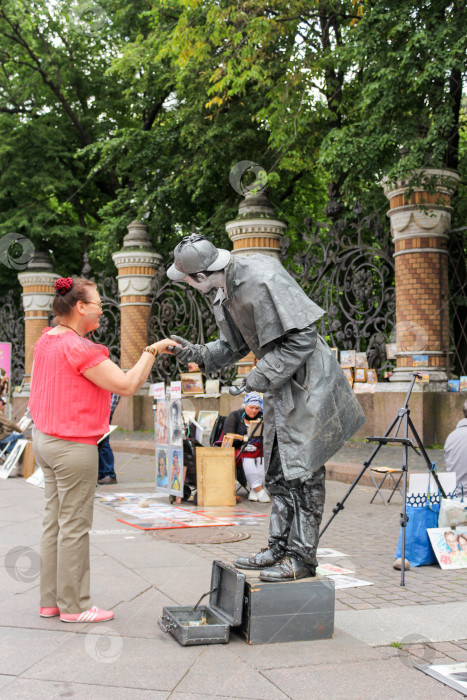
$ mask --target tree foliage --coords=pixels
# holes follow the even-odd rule
[[[268,171],[268,194],[279,216],[287,220],[294,250],[300,245],[298,233],[304,216],[324,217],[328,186],[345,207],[358,197],[369,212],[386,207],[381,181],[384,176],[397,177],[425,164],[458,168],[464,178],[466,152],[461,98],[467,53],[467,8],[461,0],[287,0],[16,0],[3,0],[0,9],[0,235],[13,231],[29,236],[37,246],[51,251],[57,273],[80,272],[84,250],[88,252],[93,269],[113,270],[110,254],[119,247],[131,219],[145,216],[156,248],[165,254],[193,226],[225,245],[225,222],[235,216],[240,198],[229,184],[229,171],[240,160],[257,162]],[[16,272],[1,268],[4,285],[13,286]]]

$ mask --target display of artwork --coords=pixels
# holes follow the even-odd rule
[[[340,363],[343,368],[355,367],[356,359],[356,350],[341,350],[340,355]]]
[[[424,367],[428,367],[428,355],[414,355],[413,358],[413,367],[415,368]]]
[[[367,357],[366,352],[356,352],[356,362],[355,367],[358,368],[368,368],[368,361]]]
[[[387,344],[385,345],[386,357],[388,360],[396,359],[397,345],[394,343],[390,343],[392,344]]]
[[[459,380],[460,386],[460,392],[467,392],[467,376],[461,376]]]
[[[155,440],[156,444],[155,457],[155,483],[156,491],[162,491],[177,496],[183,496],[183,481],[184,477],[183,460],[183,439],[184,433],[181,403],[181,399],[174,399],[170,400],[162,399],[156,402],[154,411],[155,423]]]
[[[184,395],[203,394],[204,392],[204,387],[203,376],[201,372],[192,372],[188,373],[184,373],[180,374],[182,392]]]
[[[216,411],[205,410],[203,411],[199,411],[197,422],[201,427],[204,431],[211,432],[215,422],[220,412]]]
[[[218,379],[206,379],[205,388],[205,393],[211,395],[216,395],[220,393],[220,380]]]
[[[14,446],[11,451],[8,455],[3,463],[0,467],[0,478],[7,479],[15,467],[16,467],[28,441],[24,439],[19,439]]]
[[[171,448],[170,451],[170,492],[175,495],[182,496],[183,494],[183,465],[182,450]]]
[[[459,392],[460,390],[460,380],[458,379],[451,379],[449,380],[448,381],[448,392]]]
[[[168,428],[167,405],[167,400],[159,400],[156,402],[155,421],[155,437],[156,445],[168,445],[168,439],[169,435]]]
[[[156,450],[156,485],[158,488],[158,490],[165,490],[169,491],[168,470],[168,451],[166,448],[158,447]]]
[[[467,568],[467,528],[453,530],[449,528],[428,528],[427,531],[430,541],[439,564],[442,569],[458,569]]]
[[[369,383],[378,383],[378,376],[376,370],[370,368],[366,370],[366,381]]]
[[[429,373],[421,373],[419,379],[417,376],[416,381],[418,383],[428,383],[429,381]]]
[[[355,382],[365,382],[366,380],[366,369],[364,368],[355,368],[354,377]]]
[[[169,441],[171,445],[181,446],[183,439],[183,425],[181,405],[181,401],[177,399],[171,401],[169,407],[169,431],[170,437]]]

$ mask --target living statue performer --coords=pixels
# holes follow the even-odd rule
[[[260,254],[231,256],[229,251],[216,248],[208,239],[196,234],[184,238],[174,251],[174,263],[166,272],[170,279],[183,281],[205,294],[218,288],[213,310],[220,333],[219,340],[202,345],[194,344],[182,338],[171,336],[181,344],[172,351],[183,363],[196,362],[203,373],[208,374],[236,362],[252,351],[259,361],[246,377],[246,391],[264,392],[264,453],[266,476],[265,485],[274,499],[270,520],[268,548],[250,557],[236,559],[235,565],[244,569],[260,569],[260,579],[267,581],[282,581],[314,576],[317,564],[316,554],[325,496],[325,463],[365,422],[364,414],[341,368],[330,349],[317,330],[317,322],[325,313],[304,292],[276,259]]]

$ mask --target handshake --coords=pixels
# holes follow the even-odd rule
[[[178,345],[168,346],[168,348],[179,360],[185,364],[192,362],[195,362],[200,368],[204,367],[203,354],[202,355],[203,345],[194,344],[181,337],[175,335],[171,335],[170,338],[175,341]]]
[[[202,371],[205,367],[205,363],[204,359],[208,351],[204,345],[194,344],[187,340],[176,335],[172,335],[169,337],[179,345],[169,346],[168,350],[179,359],[182,363],[186,364],[193,362],[197,364]],[[230,394],[237,395],[243,392],[248,392],[255,391],[262,392],[266,391],[269,385],[269,381],[258,368],[253,368],[245,378],[243,385],[231,389]]]

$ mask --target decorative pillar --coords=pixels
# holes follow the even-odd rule
[[[273,207],[264,193],[256,194],[248,193],[239,205],[238,217],[226,224],[226,230],[233,244],[233,254],[249,255],[259,253],[271,256],[280,259],[281,241],[286,229],[286,224],[275,217]],[[256,364],[256,359],[252,351],[237,363],[237,373],[236,384],[241,384],[243,379]]]
[[[54,283],[60,277],[53,273],[53,267],[48,253],[37,251],[28,266],[27,270],[18,274],[18,278],[23,290],[22,298],[24,310],[25,324],[25,371],[22,386],[22,394],[29,393],[32,362],[34,346],[36,342],[40,337],[44,328],[49,325],[49,319],[52,309],[52,304],[55,292]]]
[[[395,248],[395,269],[397,366],[390,381],[410,381],[414,370],[422,371],[421,367],[414,368],[414,355],[428,355],[428,364],[424,369],[430,376],[430,384],[433,389],[442,388],[447,379],[447,355],[449,348],[448,236],[451,224],[451,198],[457,186],[459,175],[452,170],[427,168],[419,171],[416,186],[412,186],[407,180],[395,184],[385,181],[385,193],[390,202],[391,230]],[[410,198],[406,198],[405,193],[410,187]]]
[[[286,224],[275,217],[274,209],[264,193],[256,194],[256,195],[248,193],[240,204],[238,216],[235,220],[226,223],[226,229],[229,237],[233,243],[233,254],[249,254],[260,253],[279,258],[281,249],[281,240],[286,229]]]
[[[133,366],[141,355],[143,349],[148,343],[148,318],[152,292],[154,288],[154,274],[162,259],[161,255],[155,252],[145,223],[135,220],[128,225],[128,232],[124,237],[122,250],[111,255],[118,270],[118,283],[120,298],[121,322],[121,368],[126,371]]]

